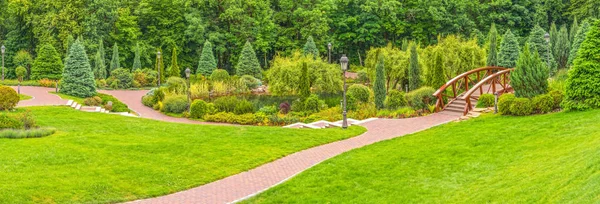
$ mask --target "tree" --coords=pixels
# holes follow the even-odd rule
[[[308,70],[308,65],[306,62],[302,64],[302,67],[300,79],[300,87],[299,85],[300,92],[300,96],[303,98],[307,98],[309,97],[311,93],[310,88],[310,80]]]
[[[374,90],[375,100],[375,104],[377,108],[378,109],[382,109],[384,108],[384,104],[386,97],[385,76],[384,60],[383,55],[380,55],[378,61],[376,68],[376,72],[375,83],[373,88]]]
[[[306,55],[312,55],[315,59],[319,57],[319,52],[314,41],[312,36],[309,36],[306,43],[303,48],[303,54]]]
[[[588,21],[584,21],[582,25],[580,26],[578,30],[575,38],[573,42],[568,61],[568,65],[571,66],[577,57],[579,49],[582,43],[586,39],[586,35],[589,30],[590,25]]]
[[[415,90],[419,88],[421,86],[420,71],[418,55],[416,46],[417,45],[413,44],[410,49],[410,58],[409,71],[408,69],[409,75],[409,91]]]
[[[488,38],[489,44],[489,48],[487,60],[487,66],[496,66],[498,65],[497,46],[497,31],[495,25],[496,24],[492,24],[491,28],[489,32],[489,36]]]
[[[30,68],[32,63],[33,63],[33,60],[31,56],[28,52],[24,50],[19,50],[13,58],[13,66],[17,66],[18,67],[20,66],[25,67],[28,72],[30,72]],[[15,72],[16,74],[16,69]]]
[[[105,53],[104,49],[103,40],[100,40],[99,45],[99,47],[95,56],[94,65],[94,75],[96,79],[106,79],[107,75],[106,65],[105,58]]]
[[[568,59],[571,46],[570,45],[568,32],[566,26],[563,25],[560,29],[558,36],[557,43],[554,47],[554,51],[556,60],[558,65],[558,68],[562,69],[567,67]]]
[[[181,76],[179,64],[178,66],[177,55],[177,53],[176,48],[173,48],[171,60],[171,65],[168,70],[169,74],[168,76],[171,77],[179,77]]]
[[[600,108],[600,80],[600,59],[597,57],[600,56],[600,40],[600,21],[596,21],[590,28],[585,39],[581,44],[573,66],[569,72],[569,77],[566,83],[565,101],[563,101],[562,107],[568,110],[584,110],[594,108]]]
[[[517,97],[533,98],[535,96],[543,94],[547,92],[549,74],[548,69],[544,62],[540,58],[537,52],[532,53],[530,48],[527,43],[519,57],[515,70],[511,72],[510,79],[510,83],[514,90]]]
[[[574,17],[574,19],[569,32],[569,42],[572,44],[574,41],[577,33],[579,29],[579,25],[578,22],[577,17]]]
[[[550,45],[545,41],[544,36],[546,32],[538,25],[536,25],[531,32],[528,40],[529,48],[531,49],[530,52],[537,52],[542,60],[544,62],[548,65],[550,73],[554,73],[556,70],[557,64],[550,49]]]
[[[137,43],[135,48],[135,52],[134,61],[132,67],[132,71],[141,70],[142,67],[140,57],[141,57],[140,54],[141,50],[140,49],[139,43]]]
[[[209,76],[217,67],[217,64],[215,60],[212,48],[213,47],[211,43],[207,40],[204,44],[200,58],[200,59],[196,73],[199,73],[205,76]]]
[[[559,35],[557,27],[555,23],[556,22],[553,22],[550,27],[550,32],[549,30],[550,38],[550,48],[553,55],[555,56],[554,49],[557,43],[558,39],[558,35]]]
[[[22,66],[18,66],[15,70],[16,75],[19,82],[22,82],[27,76],[27,72],[26,68]]]
[[[65,68],[63,72],[63,77],[60,86],[60,93],[68,95],[75,96],[83,98],[94,96],[96,94],[96,90],[94,78],[90,64],[86,53],[83,44],[77,39],[73,44],[69,50],[69,54],[67,58],[67,62],[65,64]]]
[[[113,51],[112,56],[110,67],[110,71],[112,71],[116,69],[120,68],[120,64],[119,51],[117,43],[115,43],[113,47]]]
[[[248,41],[247,41],[242,51],[240,58],[236,67],[236,73],[238,76],[249,75],[253,76],[258,79],[262,79],[262,71],[259,63],[253,48],[250,42]]]
[[[499,66],[507,68],[514,68],[519,57],[519,49],[520,51],[519,44],[517,40],[517,39],[510,30],[507,30],[505,34],[503,36],[502,41],[500,47],[498,63]]]
[[[37,80],[42,79],[58,80],[62,77],[63,65],[62,61],[59,54],[54,47],[50,44],[45,44],[38,50],[38,55],[33,64],[31,71],[31,79]]]
[[[432,76],[430,83],[429,81],[429,86],[436,88],[438,88],[442,86],[446,83],[445,71],[444,66],[443,53],[439,50],[435,52],[435,58],[433,67],[429,68],[430,75]]]

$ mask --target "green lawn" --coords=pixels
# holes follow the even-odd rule
[[[360,127],[353,127],[346,131],[339,129],[310,130],[306,129],[286,129],[279,127],[234,127],[179,124],[105,114],[76,111],[67,107],[34,107],[29,108],[38,120],[39,125],[56,128],[59,132],[48,137],[32,139],[0,139],[0,203],[111,203],[163,195],[191,188],[251,169],[289,154],[318,145],[355,136],[366,130]]]
[[[460,123],[452,123],[415,134],[379,143],[343,154],[316,166],[285,183],[252,198],[245,203],[596,203],[600,201],[600,110],[586,112],[562,113],[525,117],[484,116],[480,118]]]
[[[20,101],[32,99],[32,97],[27,95],[21,94],[19,94],[19,99]]]
[[[84,100],[85,100],[84,98],[76,97],[77,96],[72,96],[60,93],[58,93],[53,91],[48,93],[54,94],[65,100],[73,100],[73,101],[78,103],[79,104],[84,104]]]

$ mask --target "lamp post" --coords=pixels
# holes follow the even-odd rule
[[[160,65],[161,59],[160,60],[161,56],[161,52],[159,50],[157,53],[157,63],[156,67],[157,65],[158,79],[158,87],[162,86],[161,85],[161,69]]]
[[[328,62],[331,63],[331,56],[332,44],[330,43],[328,43]]]
[[[348,63],[349,61],[345,54],[340,59],[341,68],[343,72],[343,120],[342,127],[343,129],[347,129],[348,126],[347,121],[347,112],[346,107],[347,109],[346,90],[346,79],[345,74],[348,68]]]
[[[547,57],[547,64],[549,70],[550,68],[550,61],[549,57],[550,47],[550,35],[549,33],[545,33],[544,38],[547,44],[547,51],[546,55]]]
[[[2,60],[2,81],[4,81],[5,77],[4,59],[5,51],[6,48],[3,44],[1,48]]]
[[[191,106],[191,102],[190,85],[190,79],[189,81],[190,77],[191,71],[189,67],[187,69],[186,67],[185,74],[187,82],[187,91],[188,105],[188,109],[189,111]]]

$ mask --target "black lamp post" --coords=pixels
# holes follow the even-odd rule
[[[190,84],[190,79],[189,81],[190,77],[191,71],[189,67],[187,69],[186,67],[185,74],[187,82],[187,90],[188,106],[188,111],[191,106],[191,98],[190,87],[191,89]]]
[[[331,56],[332,44],[330,43],[328,43],[328,62],[331,63]]]
[[[544,38],[547,43],[547,51],[550,52],[550,35],[549,33],[545,33]],[[546,53],[547,59],[547,65],[550,70],[550,64],[549,53]]]
[[[4,59],[5,51],[6,48],[3,44],[1,48],[2,60],[2,81],[4,81],[5,77]]]
[[[158,87],[162,86],[161,85],[161,69],[160,65],[161,59],[160,60],[161,56],[161,52],[159,50],[157,53],[157,62],[156,67],[157,65],[158,79]]]
[[[345,75],[348,68],[348,63],[349,61],[345,54],[340,59],[341,68],[343,72],[343,116],[343,120],[342,127],[343,129],[347,129],[348,126],[347,121],[347,109],[346,90],[346,77]]]

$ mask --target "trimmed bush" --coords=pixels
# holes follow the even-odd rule
[[[327,105],[323,102],[325,101],[319,100],[319,99],[317,95],[313,94],[304,101],[304,108],[303,110],[311,113],[315,113],[321,111],[319,110],[326,109],[327,107]]]
[[[542,94],[544,95],[539,95],[533,98],[532,101],[532,105],[536,113],[546,113],[551,112],[554,108],[554,101],[553,97],[549,94]]]
[[[187,82],[185,79],[178,77],[169,77],[167,81],[167,88],[168,92],[179,95],[186,95],[187,93]]]
[[[101,98],[97,96],[93,96],[95,97],[90,97],[85,99],[84,102],[85,105],[90,106],[97,106],[102,105],[103,102]]]
[[[276,106],[265,106],[261,108],[260,108],[258,112],[263,113],[266,115],[274,115],[279,112],[278,111],[278,110]]]
[[[512,115],[521,116],[529,115],[532,114],[533,110],[533,107],[530,99],[526,98],[517,98],[513,100],[510,106],[510,111]]]
[[[6,114],[0,114],[0,129],[23,129],[24,126],[22,122],[21,121]]]
[[[111,111],[116,112],[128,112],[130,111],[127,105],[120,101],[116,98],[114,96],[100,93],[97,93],[97,96],[102,99],[102,103],[106,105],[109,101],[113,102]]]
[[[210,79],[214,81],[226,81],[230,79],[230,75],[229,74],[226,70],[222,69],[215,69],[210,76]]]
[[[172,96],[166,97],[164,101],[163,102],[163,106],[161,110],[162,111],[168,113],[174,113],[178,114],[182,113],[187,109],[188,105],[188,101],[187,96],[175,95],[177,96]]]
[[[498,108],[500,113],[504,115],[511,115],[510,107],[512,103],[516,98],[517,97],[513,94],[504,94],[500,96],[498,104]]]
[[[492,94],[484,94],[480,96],[478,100],[477,105],[478,108],[482,108],[493,107],[495,102],[495,96]]]
[[[15,90],[7,86],[0,86],[0,110],[9,110],[15,108],[19,101],[19,96]]]
[[[248,113],[253,113],[254,111],[254,105],[250,102],[246,100],[239,100],[239,101],[236,105],[233,112],[236,114],[240,115]]]
[[[146,95],[142,97],[142,104],[143,104],[148,107],[152,107],[151,108],[156,104],[156,102],[153,95]]]
[[[195,101],[191,104],[190,111],[190,117],[193,118],[202,118],[207,114],[209,113],[208,106],[206,102],[202,100],[193,100]]]
[[[134,75],[130,73],[128,69],[122,68],[117,68],[119,69],[112,70],[110,74],[111,75],[109,79],[107,79],[107,83],[114,89],[128,89],[132,87],[133,85],[133,81]]]
[[[428,109],[429,105],[432,105],[436,100],[433,94],[435,91],[433,88],[429,87],[422,87],[418,89],[410,92],[409,93],[405,95],[409,104],[409,105],[416,109],[420,109],[424,110]]]
[[[552,98],[554,103],[553,108],[556,109],[560,108],[564,97],[563,92],[555,90],[550,92],[549,93]]]
[[[222,97],[218,98],[215,100],[213,102],[218,112],[234,112],[235,109],[237,104],[239,101],[236,97],[230,96],[228,97]]]
[[[388,95],[385,101],[385,106],[389,109],[396,109],[407,105],[408,103],[405,97],[405,93],[397,90],[392,90],[388,92]]]
[[[347,92],[348,96],[350,96],[354,98],[358,102],[364,103],[368,103],[369,102],[372,95],[372,93],[370,89],[367,86],[359,84],[354,84],[349,87]]]

